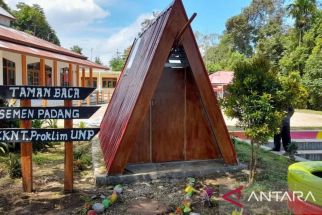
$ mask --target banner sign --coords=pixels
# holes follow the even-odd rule
[[[55,87],[33,86],[22,86],[11,85],[7,86],[0,86],[0,94],[3,98],[12,99],[36,99],[57,100],[83,100],[94,91],[95,88],[83,87]]]
[[[61,129],[16,129],[18,128],[10,129],[5,129],[0,129],[0,142],[31,142],[35,141],[48,142],[74,141],[89,141],[99,132],[99,128],[83,128]]]
[[[23,120],[40,119],[86,119],[91,117],[99,108],[99,106],[89,106],[87,107],[0,107],[0,120],[4,120],[19,119]]]

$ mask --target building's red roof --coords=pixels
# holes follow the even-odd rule
[[[101,69],[108,70],[109,68],[105,66],[97,64],[86,59],[82,59],[74,57],[61,54],[54,53],[52,52],[34,48],[17,44],[0,40],[0,50],[2,50],[19,53],[38,57],[43,57],[49,59],[53,59],[65,62],[78,64],[83,66],[96,68]]]
[[[0,25],[0,40],[8,41],[14,43],[23,45],[35,48],[42,49],[48,51],[66,55],[82,59],[87,59],[87,57],[71,51],[62,47],[59,46],[52,43],[36,37],[27,33],[8,27]]]
[[[234,76],[234,72],[232,71],[219,71],[214,73],[210,75],[209,74],[209,78],[212,84],[219,84],[226,85],[232,82]]]
[[[87,61],[87,57],[71,51],[62,47],[58,46],[54,44],[31,35],[24,32],[0,25],[0,49],[14,52],[18,53],[22,53],[34,56],[44,57],[49,59],[53,59],[61,61],[70,63],[74,63],[85,66],[102,69],[108,70],[109,68],[105,66],[97,64],[88,60]]]

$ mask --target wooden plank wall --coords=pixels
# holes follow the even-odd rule
[[[152,158],[153,162],[162,162],[174,160],[184,160],[184,150],[183,150],[185,143],[185,80],[185,71],[181,69],[177,69],[173,70],[168,68],[164,70],[153,98],[152,115]]]
[[[200,93],[197,87],[190,69],[174,69],[166,68],[163,72],[159,83],[152,100],[150,109],[145,117],[145,121],[140,131],[133,148],[129,163],[164,162],[168,161],[189,160],[199,160],[221,158],[220,151],[201,101]]]

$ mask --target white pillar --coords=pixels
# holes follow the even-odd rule
[[[101,74],[102,70],[100,69],[98,69],[99,77],[98,75],[97,86],[98,90],[101,91],[102,89],[102,81]]]

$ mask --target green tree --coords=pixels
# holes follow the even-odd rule
[[[116,56],[111,59],[109,63],[109,64],[113,71],[122,71],[123,68],[125,63],[126,58],[124,56],[120,55],[120,53],[117,49]]]
[[[247,56],[251,56],[253,53],[253,48],[252,44],[253,40],[254,39],[252,33],[253,35],[254,27],[250,25],[246,16],[242,15],[237,15],[239,16],[230,17],[226,23],[226,33],[232,38],[233,44],[233,49]]]
[[[322,56],[322,38],[318,38],[317,40],[317,44],[314,48],[312,54],[308,59],[305,68],[304,83],[307,88],[309,92],[309,108],[317,110],[322,110]]]
[[[252,56],[257,45],[259,39],[266,36],[260,33],[262,28],[268,25],[277,24],[281,24],[283,17],[284,13],[283,2],[282,0],[253,0],[249,6],[243,9],[243,10],[238,16],[234,16],[227,20],[225,34],[227,34],[231,37],[234,51],[238,51],[248,57]]]
[[[283,90],[281,95],[281,99],[285,105],[283,106],[285,107],[304,108],[306,108],[308,99],[308,92],[305,86],[302,81],[302,79],[299,72],[297,71],[292,71],[286,75],[282,74],[278,74],[278,78]]]
[[[2,0],[0,0],[0,7],[1,7],[7,11],[7,12],[11,13],[11,10],[7,4]]]
[[[206,50],[207,50],[211,47],[212,47],[217,43],[215,43],[219,36],[216,34],[203,34],[197,31],[193,33],[194,34],[198,44],[198,46],[202,54],[203,55],[204,55]]]
[[[95,57],[95,61],[94,61],[96,64],[103,65],[103,64],[100,58],[99,57]]]
[[[111,59],[109,63],[109,64],[113,71],[121,71],[123,68],[127,58],[130,53],[131,49],[131,46],[127,47],[129,48],[124,49],[123,53],[121,54],[117,49],[116,56]]]
[[[280,125],[283,114],[283,107],[284,105],[281,99],[282,86],[278,80],[275,72],[270,69],[270,63],[263,57],[255,57],[249,60],[237,63],[234,69],[234,77],[233,84],[229,85],[227,89],[228,94],[224,99],[222,103],[227,116],[238,119],[239,126],[243,127],[248,137],[251,141],[251,152],[249,181],[250,185],[253,182],[256,170],[258,149],[261,144],[267,143],[268,139],[274,135],[277,132]]]
[[[293,4],[288,5],[287,9],[289,13],[295,20],[295,27],[298,31],[298,38],[299,46],[302,41],[302,37],[304,33],[305,32],[310,29],[311,25],[312,25],[317,8],[316,0],[295,0]]]
[[[55,32],[52,27],[51,27],[47,21],[45,14],[43,10],[39,5],[35,4],[31,6],[28,5],[24,3],[21,2],[17,4],[17,10],[13,11],[13,15],[14,15],[16,19],[13,23],[13,27],[19,30],[24,31],[33,35],[39,38],[46,40],[55,44],[60,45],[60,42]]]
[[[75,45],[71,47],[70,50],[76,53],[81,54],[82,54],[82,50],[83,50],[80,46],[76,45]]]
[[[241,13],[228,19],[226,23],[226,29],[221,37],[219,37],[219,43],[209,47],[205,50],[204,57],[205,64],[209,73],[215,72],[213,70],[217,69],[232,70],[235,61],[241,60],[246,57],[250,57],[256,54],[265,55],[278,68],[278,62],[281,57],[284,50],[283,41],[283,35],[284,31],[283,26],[283,17],[285,13],[282,0],[253,0],[249,6],[243,9]]]
[[[278,68],[279,68],[279,62],[285,49],[283,40],[284,38],[283,27],[281,22],[271,22],[259,29],[258,33],[258,37],[256,50],[256,54],[264,56],[272,63],[273,67]]]
[[[232,46],[231,39],[228,35],[224,34],[224,35],[220,37],[219,44],[211,46],[208,49],[207,48],[203,57],[208,73],[212,73],[221,70],[232,70],[234,66],[237,62],[242,61],[246,59],[245,55],[233,50]]]
[[[286,34],[282,40],[285,49],[279,62],[280,67],[283,73],[287,74],[288,73],[292,71],[296,70],[300,72],[301,76],[303,75],[303,70],[305,65],[305,61],[306,61],[309,55],[309,51],[305,45],[304,44],[298,45],[298,41],[297,34],[295,29],[290,29],[287,34]]]
[[[110,63],[110,67],[111,67],[113,71],[121,71],[123,68],[125,62],[124,59],[119,56],[115,56],[117,57],[112,58],[109,63]]]

